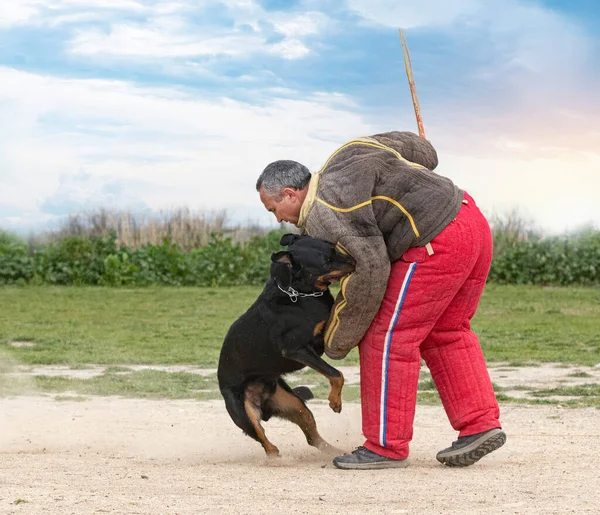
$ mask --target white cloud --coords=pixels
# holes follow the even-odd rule
[[[147,205],[155,209],[186,205],[194,209],[214,210],[224,208],[244,220],[250,217],[263,223],[274,223],[269,214],[262,211],[253,188],[256,177],[268,162],[282,158],[295,159],[316,170],[338,145],[355,136],[376,133],[383,128],[370,126],[353,112],[353,100],[343,95],[320,93],[304,100],[276,96],[262,108],[224,98],[211,103],[184,90],[140,87],[121,81],[59,79],[0,68],[0,101],[3,124],[0,134],[0,207],[26,211],[23,219],[0,219],[0,224],[18,225],[50,217],[40,209],[44,204],[57,206],[61,199],[72,206],[92,203],[95,197],[119,207]],[[440,151],[440,172],[474,195],[486,213],[508,210],[518,205],[546,230],[559,231],[593,221],[600,225],[597,201],[600,196],[600,155],[596,153],[556,154],[553,159],[531,157],[537,149],[512,148],[513,153],[503,157],[485,158]],[[498,143],[507,147],[515,147],[509,138]]]
[[[0,3],[0,27],[22,24],[57,26],[74,25],[86,21],[100,21],[109,23],[109,29],[102,29],[93,26],[77,29],[69,42],[70,51],[74,54],[108,58],[190,58],[200,56],[227,55],[231,56],[250,55],[260,52],[278,55],[286,59],[297,59],[305,57],[310,51],[304,39],[319,33],[330,23],[325,14],[317,12],[268,13],[253,1],[238,1],[228,0],[220,2],[229,11],[235,22],[234,27],[197,26],[189,15],[202,16],[205,8],[212,2],[196,0],[158,0],[150,4],[131,0],[21,0]],[[271,26],[274,31],[285,36],[282,41],[270,44],[264,26]],[[141,18],[135,22],[119,19],[122,13],[134,14]],[[254,32],[248,32],[247,27],[251,27]]]
[[[96,28],[79,29],[70,42],[71,53],[93,56],[108,56],[162,58],[186,58],[209,55],[222,55],[239,56],[265,52],[281,56],[286,59],[298,59],[306,56],[311,50],[298,38],[316,34],[326,24],[326,16],[316,13],[290,14],[283,19],[279,16],[271,19],[269,14],[255,8],[249,13],[245,11],[233,13],[236,18],[236,26],[232,28],[214,28],[197,27],[190,23],[179,11],[187,7],[182,4],[171,4],[170,9],[161,9],[158,5],[151,17],[136,23],[114,23],[107,32]],[[282,41],[272,44],[268,43],[267,36],[260,27],[260,21],[272,23],[275,30],[286,36]],[[243,27],[253,26],[251,33]]]
[[[410,29],[423,26],[442,25],[451,24],[460,18],[477,12],[485,1],[490,4],[489,0],[421,0],[417,2],[410,0],[348,0],[348,6],[369,21],[390,27]]]
[[[36,17],[39,11],[38,8],[41,1],[31,0],[22,0],[18,2],[16,1],[5,0],[0,3],[0,28],[9,26],[22,24]]]
[[[78,21],[97,18],[101,12],[106,20],[106,12],[110,11],[123,12],[121,11],[142,12],[147,10],[143,4],[132,0],[1,0],[0,5],[0,27],[8,27],[27,24],[44,25],[42,24],[55,25],[65,23],[73,23]]]
[[[349,0],[349,6],[366,19],[383,26],[397,28],[446,27],[446,36],[460,42],[464,40],[472,46],[474,33],[478,36],[480,46],[490,45],[495,49],[489,55],[488,65],[477,70],[474,76],[491,81],[511,79],[515,80],[514,71],[527,71],[553,78],[553,82],[560,82],[569,78],[555,74],[556,69],[571,70],[581,65],[591,52],[590,40],[571,20],[544,6],[523,0],[458,0],[450,2],[443,0],[422,0],[417,3],[407,0]]]
[[[95,198],[121,205],[149,205],[156,208],[185,204],[193,208],[217,209],[225,207],[242,213],[255,213],[263,223],[272,220],[259,206],[253,189],[256,176],[269,161],[282,158],[297,159],[316,169],[339,144],[355,136],[414,126],[413,117],[403,120],[380,113],[372,126],[356,113],[362,108],[349,96],[329,92],[317,93],[303,100],[270,72],[272,87],[261,90],[266,105],[257,107],[225,97],[213,100],[185,89],[140,87],[124,81],[63,79],[0,68],[0,210],[26,211],[22,218],[11,217],[11,225],[48,219],[40,208],[53,197],[55,201],[89,203]],[[426,130],[440,154],[440,171],[474,194],[487,214],[523,205],[529,215],[547,229],[559,231],[593,220],[600,225],[597,201],[600,196],[600,135],[596,129],[600,109],[584,92],[582,76],[590,51],[589,42],[574,24],[541,6],[512,0],[407,1],[351,0],[351,5],[366,18],[387,27],[434,27],[466,47],[470,31],[453,30],[453,26],[475,28],[490,52],[486,64],[467,73],[474,92],[499,91],[501,95],[472,110],[470,90],[433,105],[422,95]],[[197,16],[206,3],[192,0],[143,2],[128,0],[23,0],[0,3],[0,24],[68,25],[99,18],[109,26],[105,31],[90,27],[73,33],[70,51],[91,60],[127,59],[133,63],[159,59],[162,73],[213,76],[194,57],[216,55],[241,56],[274,54],[286,59],[300,59],[311,53],[311,38],[328,30],[333,21],[320,13],[266,13],[255,1],[226,1],[235,26],[221,30],[195,29],[188,14]],[[118,198],[105,193],[112,184],[120,186]],[[269,31],[283,38],[273,43],[267,36]],[[242,78],[249,88],[256,76]],[[136,22],[120,14],[135,14]],[[421,63],[413,61],[417,73]]]
[[[138,193],[140,186],[144,186],[143,182],[137,180],[132,183],[122,179],[107,180],[107,178],[83,172],[75,175],[63,175],[59,177],[59,183],[57,189],[43,201],[42,208],[45,213],[62,216],[85,211],[100,209],[114,210],[119,209],[129,209],[137,211],[146,211],[148,207]]]
[[[301,58],[307,55],[310,51],[302,42],[295,39],[286,39],[279,43],[273,45],[269,48],[269,52],[279,55],[286,59],[296,59]]]
[[[261,37],[253,34],[233,34],[225,36],[214,36],[210,34],[199,33],[192,35],[187,30],[183,30],[184,24],[175,19],[158,18],[149,23],[134,25],[117,24],[112,26],[108,34],[98,29],[90,29],[83,31],[79,31],[71,43],[71,50],[74,54],[141,57],[155,58],[168,57],[191,57],[205,55],[239,55],[253,53],[263,48],[265,43]]]
[[[123,186],[119,202],[130,201],[158,208],[184,204],[194,208],[213,209],[252,206],[249,212],[255,213],[258,206],[254,185],[259,172],[272,160],[284,158],[296,159],[318,169],[324,157],[335,149],[339,141],[375,131],[343,103],[343,96],[322,94],[303,100],[274,96],[265,106],[257,107],[225,98],[212,102],[179,89],[138,87],[123,81],[71,80],[37,75],[0,67],[0,115],[5,123],[0,136],[0,206],[16,205],[33,213],[50,197],[73,199],[77,188],[85,187],[83,198],[92,198],[105,185],[117,182]],[[263,222],[272,222],[269,215],[260,211]]]
[[[459,62],[454,75],[441,71],[449,80],[435,80],[436,71],[428,59],[443,67],[426,44],[419,48],[420,58],[415,59],[413,46],[413,68],[417,76],[426,74],[429,89],[439,100],[433,105],[426,95],[420,95],[426,133],[434,136],[444,150],[499,157],[507,153],[518,154],[519,150],[498,142],[509,140],[528,146],[530,158],[553,155],[555,147],[567,147],[581,152],[599,147],[591,132],[600,113],[596,92],[600,85],[590,72],[594,67],[596,42],[570,18],[540,4],[524,0],[459,0],[452,2],[441,0],[423,0],[417,3],[406,0],[349,0],[350,6],[370,22],[389,28],[426,28],[447,39],[457,55],[463,56],[466,63],[478,63],[469,66]],[[407,30],[407,40],[411,47],[411,31]]]
[[[271,15],[271,20],[276,31],[291,38],[305,36],[319,33],[332,23],[323,13],[315,12],[308,12],[296,14],[285,12],[284,14],[276,15]]]
[[[145,9],[144,3],[139,2],[132,0],[53,0],[55,1],[50,0],[46,3],[52,8],[68,8],[75,7],[86,8],[109,9],[132,10],[141,11]]]
[[[506,214],[518,207],[518,211],[525,217],[534,221],[548,233],[557,234],[577,229],[591,222],[600,230],[600,211],[597,206],[600,195],[600,153],[580,153],[572,152],[557,158],[536,157],[535,151],[526,156],[516,157],[509,156],[488,158],[446,154],[442,155],[439,171],[450,177],[460,186],[468,190],[486,214]]]

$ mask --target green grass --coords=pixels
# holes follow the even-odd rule
[[[210,367],[216,366],[221,344],[229,326],[254,300],[261,290],[254,287],[226,288],[159,288],[137,289],[38,287],[18,288],[0,287],[0,344],[15,341],[27,341],[36,343],[36,347],[8,348],[10,353],[23,364],[68,364],[75,366],[86,364],[195,364]]]
[[[600,288],[545,288],[529,286],[504,286],[489,284],[486,288],[480,307],[473,322],[473,328],[478,334],[487,359],[491,361],[509,361],[522,365],[528,362],[557,362],[590,365],[597,364],[600,360]]]
[[[537,397],[552,396],[563,396],[586,397],[600,397],[600,384],[594,383],[592,384],[588,384],[572,386],[568,386],[537,390],[533,392],[533,395]]]
[[[578,372],[575,372],[568,374],[568,377],[581,378],[588,378],[593,377],[592,375],[586,372],[582,371]]]
[[[87,287],[78,288],[44,287],[1,287],[0,292],[0,345],[15,341],[36,343],[33,347],[1,346],[16,361],[26,364],[67,364],[73,367],[82,367],[88,364],[191,364],[208,367],[216,367],[221,344],[229,326],[254,301],[261,289],[254,287],[224,288],[142,288],[138,289]],[[508,361],[514,366],[534,365],[540,362],[559,362],[590,365],[600,362],[600,288],[546,288],[522,286],[502,286],[489,284],[472,325],[479,336],[488,361]],[[337,364],[353,364],[357,362],[357,352],[353,351],[344,361]]]
[[[155,371],[149,370],[120,374],[108,371],[104,374],[88,379],[79,379],[63,377],[35,376],[35,385],[40,391],[63,394],[67,392],[76,392],[80,395],[118,396],[135,398],[178,399],[190,399],[203,400],[220,398],[215,376],[203,376],[191,373]]]

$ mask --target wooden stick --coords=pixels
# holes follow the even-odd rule
[[[412,99],[420,137],[425,138],[425,134],[416,89],[412,72],[412,66],[408,49],[402,29],[399,29],[400,37],[403,49],[405,67]]]

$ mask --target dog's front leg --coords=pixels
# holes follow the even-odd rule
[[[341,412],[342,406],[342,399],[341,394],[344,383],[344,378],[342,373],[327,363],[310,347],[296,347],[291,349],[282,349],[282,355],[287,358],[291,359],[309,367],[325,376],[329,381],[331,387],[328,399],[331,409],[337,413]]]

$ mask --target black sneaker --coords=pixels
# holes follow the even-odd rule
[[[362,446],[350,453],[334,458],[333,462],[336,467],[341,469],[358,470],[369,470],[395,468],[404,468],[409,464],[407,459],[400,460],[384,457],[373,452]]]
[[[451,447],[445,449],[441,451],[436,455],[436,459],[443,464],[450,466],[461,467],[472,465],[486,455],[500,448],[506,441],[506,435],[499,427],[488,431],[472,435],[461,437],[456,441],[452,443]]]

